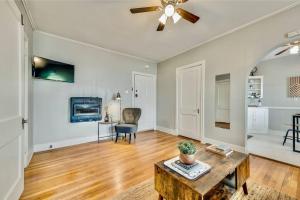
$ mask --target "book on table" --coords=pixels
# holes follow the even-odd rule
[[[233,153],[233,149],[226,145],[211,145],[207,147],[206,146],[206,150],[210,151],[217,154],[227,157],[229,156]]]
[[[186,178],[190,180],[194,180],[200,177],[210,171],[211,167],[211,166],[205,163],[198,160],[196,160],[194,164],[188,165],[181,162],[178,156],[176,157],[171,159],[164,162],[164,165],[168,167]]]

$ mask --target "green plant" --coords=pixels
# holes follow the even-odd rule
[[[181,153],[184,154],[191,155],[195,154],[197,150],[196,147],[193,142],[189,141],[185,141],[181,142],[178,144],[178,148]]]

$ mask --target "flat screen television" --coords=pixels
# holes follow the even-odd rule
[[[50,80],[57,81],[65,82],[74,83],[74,65],[63,63],[40,57],[35,57],[33,58],[32,67],[32,71],[33,77],[40,79]]]

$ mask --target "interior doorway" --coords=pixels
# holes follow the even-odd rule
[[[133,72],[132,76],[133,88],[133,93],[132,101],[133,107],[141,108],[142,109],[142,113],[139,121],[139,125],[138,127],[139,131],[154,130],[156,127],[156,75],[136,72]]]
[[[300,70],[299,66],[300,62],[300,53],[299,49],[300,41],[296,40],[291,42],[284,44],[278,46],[272,50],[252,68],[247,79],[246,99],[247,103],[247,132],[246,145],[248,152],[257,155],[288,163],[299,166],[300,164],[300,139],[297,138],[300,128],[299,123],[293,121],[294,116],[300,113]]]
[[[199,62],[201,63],[197,63],[181,67],[176,69],[176,93],[177,99],[176,117],[176,128],[177,134],[190,138],[198,140],[202,139],[203,130],[204,110],[204,74],[204,62]]]

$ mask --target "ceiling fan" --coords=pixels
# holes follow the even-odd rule
[[[275,54],[275,56],[276,56],[280,55],[289,50],[290,50],[290,54],[298,54],[300,51],[300,40],[296,41],[289,43],[283,46],[287,46],[288,47],[283,50]]]
[[[193,23],[195,23],[201,18],[183,9],[178,7],[179,5],[188,1],[189,0],[161,0],[161,6],[154,6],[148,7],[134,8],[130,9],[130,10],[132,14],[148,12],[159,11],[165,11],[159,19],[159,23],[160,22],[158,26],[157,31],[163,31],[166,23],[169,18],[172,18],[174,23],[176,23],[182,18]]]

